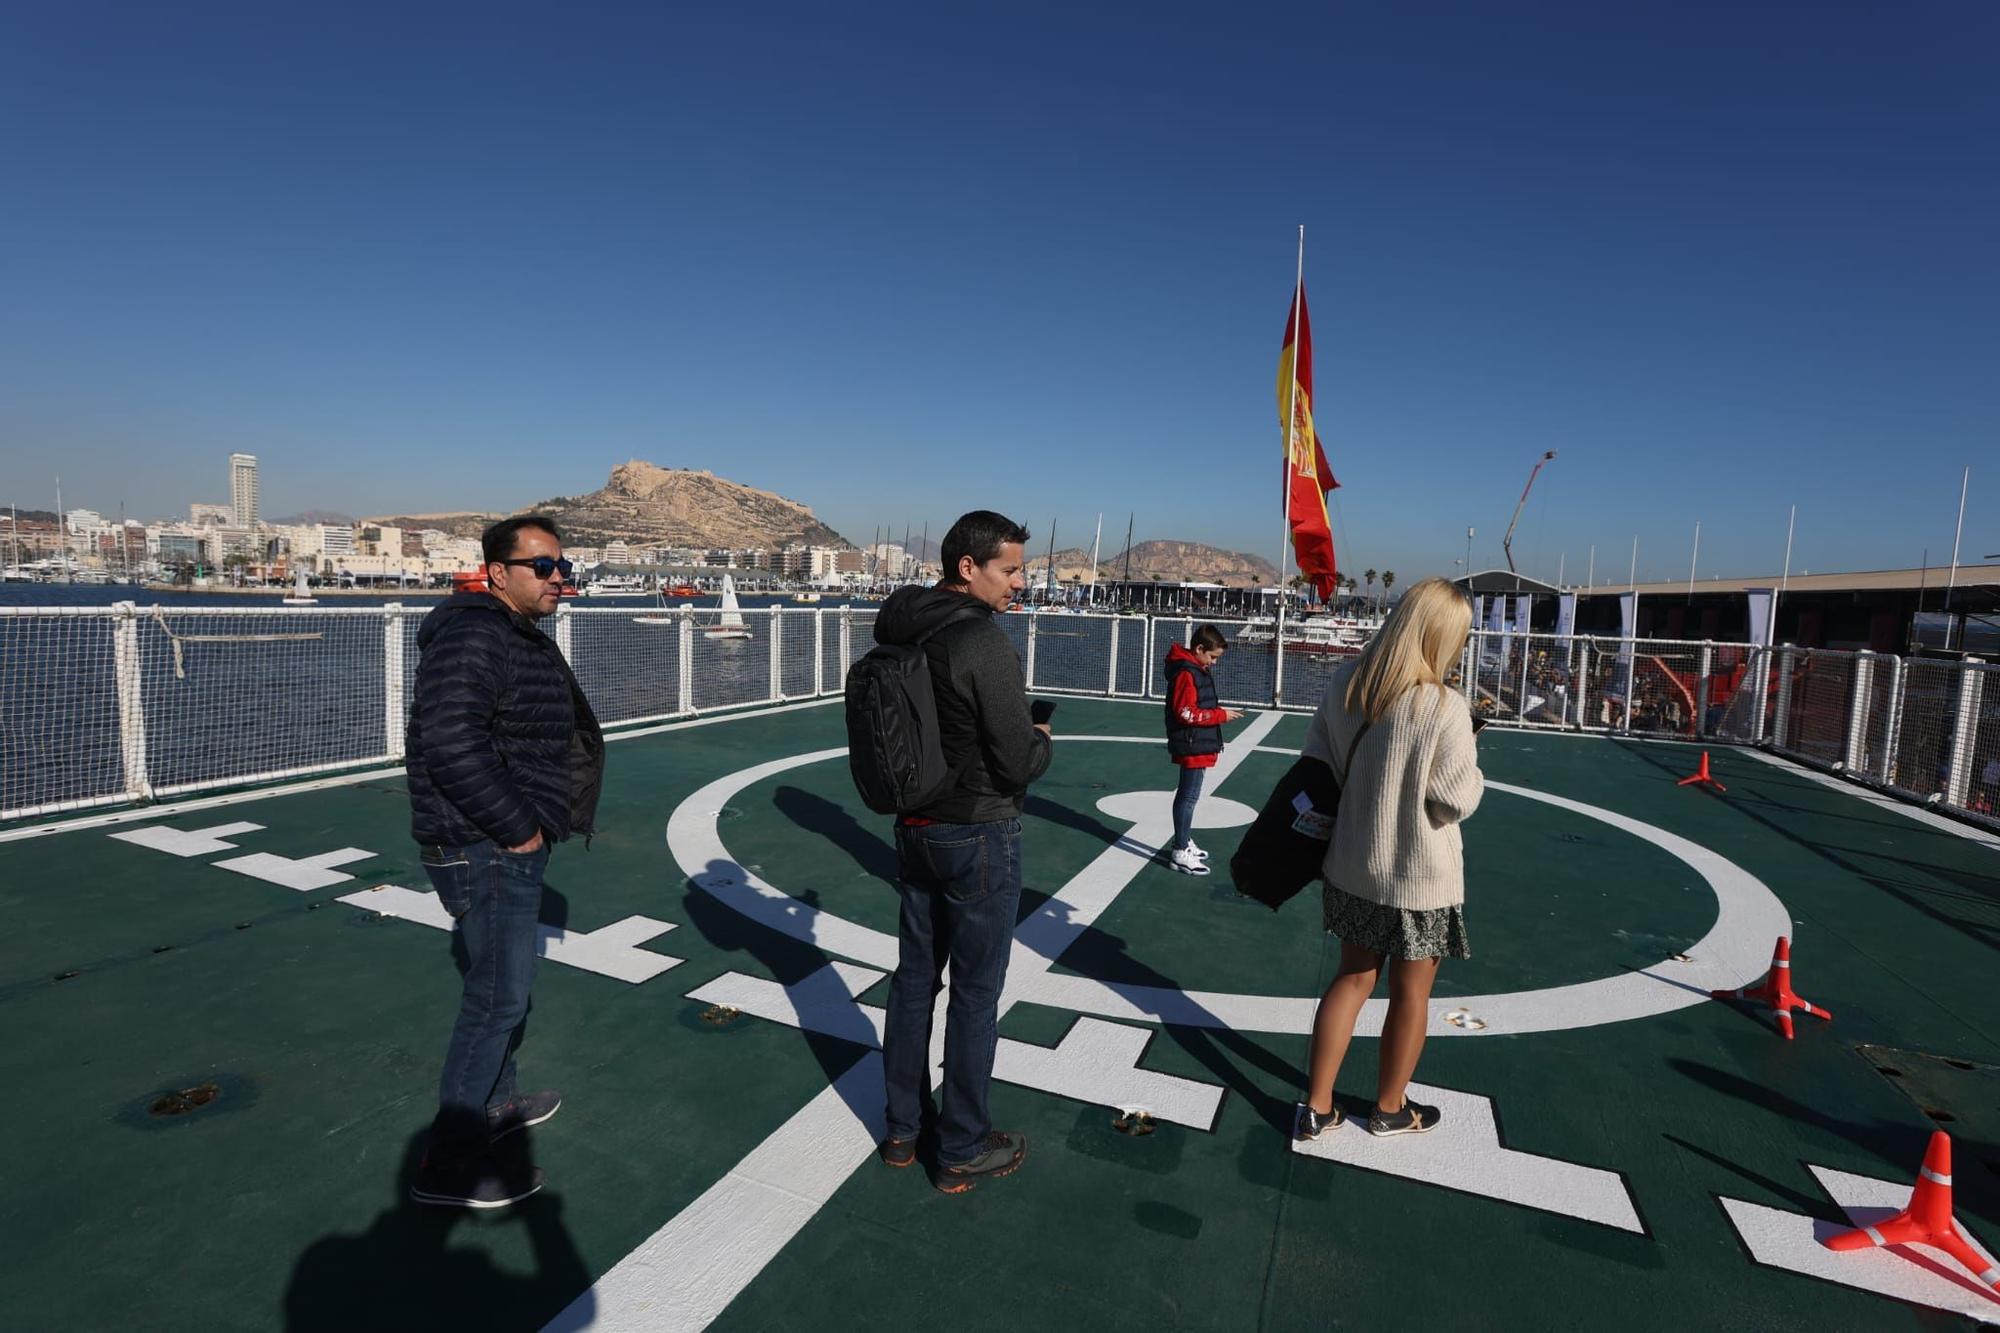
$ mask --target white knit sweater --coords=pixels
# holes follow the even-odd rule
[[[1432,910],[1464,902],[1464,870],[1461,834],[1456,825],[1476,810],[1484,790],[1468,706],[1459,694],[1424,685],[1410,690],[1363,734],[1353,753],[1351,774],[1345,771],[1349,746],[1366,719],[1345,709],[1342,699],[1356,666],[1350,662],[1335,673],[1310,727],[1303,754],[1327,762],[1343,786],[1335,832],[1322,870],[1327,882],[1356,897],[1401,909]]]

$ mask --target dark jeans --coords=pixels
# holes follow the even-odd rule
[[[1173,801],[1173,838],[1172,849],[1177,850],[1187,846],[1192,842],[1191,833],[1193,816],[1202,791],[1204,776],[1207,770],[1202,768],[1182,767]]]
[[[516,1093],[515,1051],[525,1022],[537,963],[537,927],[550,846],[531,853],[508,853],[489,840],[458,848],[423,847],[422,862],[442,904],[456,921],[458,940],[462,945],[463,992],[440,1083],[438,1116],[433,1125],[430,1151],[433,1162],[461,1160],[485,1150],[487,1109],[505,1104]]]
[[[901,902],[898,964],[889,991],[883,1043],[888,1136],[908,1140],[917,1135],[928,1077],[933,1010],[948,962],[950,970],[938,1129],[938,1161],[951,1166],[978,1158],[989,1130],[988,1093],[997,1042],[997,1003],[1003,988],[1022,888],[1019,820],[896,827]]]

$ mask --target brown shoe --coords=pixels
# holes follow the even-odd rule
[[[968,1162],[941,1166],[934,1182],[941,1192],[953,1194],[969,1191],[984,1179],[1010,1174],[1020,1166],[1025,1158],[1028,1144],[1024,1135],[991,1130],[983,1142],[981,1154]]]

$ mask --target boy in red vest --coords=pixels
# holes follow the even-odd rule
[[[1212,625],[1202,625],[1192,634],[1192,648],[1172,645],[1163,664],[1167,683],[1165,722],[1169,753],[1180,772],[1173,803],[1173,837],[1168,860],[1174,869],[1192,875],[1208,875],[1208,854],[1193,843],[1191,829],[1206,770],[1214,766],[1224,746],[1221,727],[1240,718],[1241,712],[1219,706],[1212,671],[1229,646],[1223,634]]]

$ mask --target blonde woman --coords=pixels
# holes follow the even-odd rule
[[[1389,1007],[1381,1038],[1377,1099],[1366,1128],[1376,1136],[1425,1132],[1437,1126],[1439,1109],[1410,1102],[1405,1095],[1425,1040],[1428,999],[1442,957],[1469,958],[1463,911],[1464,871],[1459,823],[1474,813],[1484,791],[1469,708],[1443,681],[1464,650],[1470,627],[1470,605],[1454,584],[1432,577],[1413,586],[1360,657],[1334,673],[1302,752],[1328,763],[1343,787],[1336,825],[1323,868],[1325,929],[1341,939],[1339,971],[1318,1005],[1311,1045],[1307,1099],[1295,1111],[1294,1137],[1308,1140],[1343,1120],[1332,1093],[1360,1011],[1386,964],[1389,975]]]

